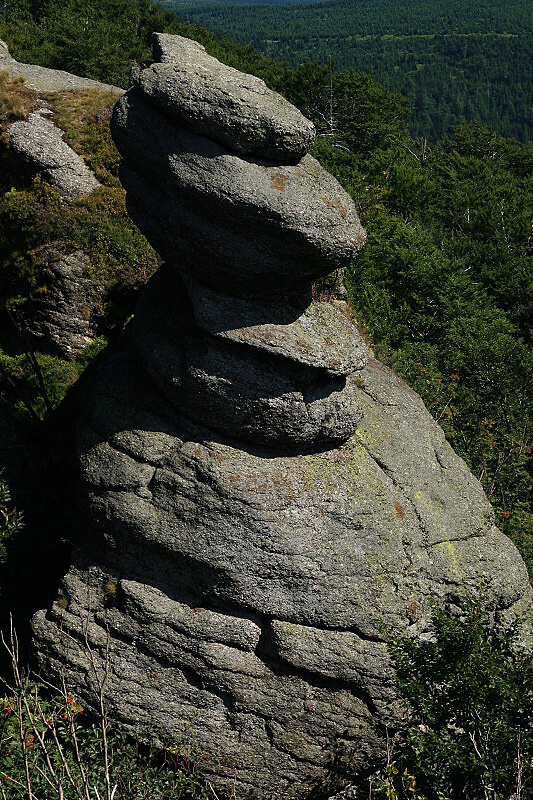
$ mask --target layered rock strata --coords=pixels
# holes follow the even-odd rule
[[[509,622],[532,607],[526,570],[512,543],[495,529],[493,512],[480,486],[452,450],[420,399],[392,373],[371,357],[343,305],[312,301],[310,282],[355,258],[364,238],[352,201],[308,154],[297,161],[281,148],[276,163],[252,125],[246,131],[248,156],[211,126],[225,127],[221,86],[228,85],[228,107],[254,103],[249,77],[226,73],[186,39],[155,35],[154,52],[160,63],[136,73],[135,84],[116,107],[112,130],[124,157],[123,175],[134,217],[168,259],[146,288],[122,349],[100,370],[80,426],[79,451],[87,529],[62,587],[67,602],[36,614],[33,623],[38,662],[48,677],[62,673],[73,690],[90,699],[102,684],[112,714],[128,724],[194,738],[216,778],[218,791],[245,800],[322,798],[342,788],[342,775],[360,775],[379,761],[384,745],[383,727],[396,724],[386,636],[424,633],[432,599],[455,606],[484,583],[487,607]],[[285,142],[297,114],[276,113],[276,102],[262,102],[246,118],[274,117],[271,126]],[[185,74],[184,120],[175,110],[181,96],[173,76]],[[186,110],[216,104],[197,124]]]

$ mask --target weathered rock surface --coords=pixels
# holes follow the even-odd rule
[[[112,120],[112,132],[118,148],[125,158],[121,178],[128,192],[129,209],[135,221],[158,251],[171,263],[187,261],[187,271],[207,285],[237,294],[248,293],[264,294],[283,289],[298,281],[322,276],[348,265],[362,247],[365,237],[352,200],[336,181],[308,154],[296,164],[274,165],[268,162],[241,158],[209,140],[178,127],[142,99],[135,86],[116,105]]]
[[[241,341],[233,341],[204,333],[196,327],[193,312],[183,282],[175,272],[167,267],[159,270],[145,289],[136,309],[135,322],[135,340],[138,352],[147,371],[164,392],[187,416],[199,422],[209,419],[212,429],[254,442],[277,444],[278,448],[297,449],[346,440],[354,431],[360,418],[351,382],[344,375],[334,376],[305,362],[299,364],[284,355],[281,348],[272,349],[277,357],[272,358],[270,347],[250,347]],[[342,320],[353,335],[349,339],[358,341],[361,360],[366,363],[366,351],[352,324]],[[331,360],[338,361],[337,350],[330,340]],[[292,349],[302,352],[306,341],[302,338],[302,345]],[[280,327],[277,332],[279,341],[284,338]],[[295,333],[289,329],[286,339]]]
[[[365,366],[367,359],[367,349],[359,333],[351,321],[347,304],[340,302],[313,301],[310,286],[300,287],[282,296],[263,300],[257,299],[254,303],[217,292],[192,281],[190,292],[195,322],[198,327],[216,337],[247,345],[268,353],[277,354],[297,363],[324,369],[333,375],[348,375]]]
[[[368,354],[356,329],[337,307],[312,301],[310,280],[341,267],[355,255],[365,238],[351,201],[308,154],[297,163],[276,164],[240,156],[205,137],[212,119],[205,108],[192,134],[140,93],[145,69],[139,69],[135,85],[119,103],[114,116],[114,136],[125,158],[122,174],[132,215],[168,260],[145,289],[122,349],[99,370],[80,425],[78,441],[85,532],[62,587],[69,607],[38,611],[33,621],[37,658],[45,676],[63,674],[72,690],[95,703],[103,686],[112,714],[130,726],[144,725],[156,735],[190,736],[207,755],[218,791],[241,800],[320,800],[343,789],[343,776],[359,776],[379,763],[385,748],[384,728],[399,724],[386,636],[424,635],[434,600],[455,608],[482,585],[488,610],[509,623],[521,618],[523,636],[531,644],[532,593],[525,567],[511,542],[494,528],[494,514],[480,486],[454,452],[416,394]],[[167,70],[152,69],[151,75],[170,75],[183,41],[157,35],[154,51]],[[179,88],[160,79],[156,93],[175,105]],[[212,65],[194,43],[186,46],[188,61]],[[243,98],[233,79],[227,83],[232,98]],[[212,64],[213,85],[218,88],[221,71]]]
[[[89,639],[100,659],[109,627],[111,648],[107,693],[115,715],[131,724],[141,722],[180,734],[189,729],[205,751],[211,752],[220,787],[231,787],[235,775],[238,798],[303,798],[322,785],[328,788],[330,772],[365,769],[380,753],[379,725],[391,724],[389,698],[392,688],[384,631],[423,632],[432,600],[455,603],[491,575],[484,594],[490,608],[512,618],[530,607],[531,597],[525,568],[511,542],[495,530],[492,511],[481,489],[416,396],[394,374],[373,360],[362,370],[365,386],[356,390],[365,415],[354,437],[341,447],[299,456],[274,456],[268,451],[246,449],[178,416],[149,385],[132,356],[124,352],[104,368],[89,406],[80,444],[89,526],[83,552],[79,552],[63,586],[70,600],[67,612],[58,607],[38,613],[33,627],[43,670],[66,669],[66,678],[80,693],[91,694],[92,679],[80,629],[88,622]],[[115,601],[107,608],[103,583],[110,578],[118,584]],[[58,630],[78,632],[74,641]]]
[[[66,256],[57,257],[52,252],[48,266],[48,279],[46,285],[33,293],[25,310],[25,317],[28,333],[55,351],[64,358],[70,360],[76,358],[79,353],[93,341],[95,330],[91,317],[92,312],[102,297],[103,289],[96,284],[90,273],[90,259],[84,252],[77,251]]]
[[[73,89],[86,89],[95,88],[117,92],[118,96],[124,92],[118,87],[78,76],[64,71],[47,68],[36,65],[17,62],[10,54],[7,44],[0,40],[0,70],[6,71],[13,77],[20,77],[24,78],[29,88],[39,92],[52,92]]]
[[[315,131],[314,125],[280,95],[268,89],[263,81],[251,75],[247,75],[223,64],[211,56],[197,43],[183,37],[155,34],[155,53],[165,53],[164,63],[156,63],[141,72],[138,85],[146,99],[175,120],[182,126],[244,155],[256,155],[282,162],[297,161],[307,153],[314,141]]]
[[[63,196],[74,199],[89,195],[99,184],[92,172],[87,168],[81,159],[62,138],[62,131],[38,112],[32,112],[27,122],[21,121],[13,123],[9,129],[9,140],[12,151],[24,162],[32,176],[37,175],[58,186]]]

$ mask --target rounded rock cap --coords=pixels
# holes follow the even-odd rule
[[[261,79],[225,65],[205,52],[204,48],[198,43],[180,36],[155,33],[153,37],[153,51],[156,62],[133,77],[143,93],[144,99],[175,120],[182,126],[244,155],[254,155],[284,163],[297,161],[308,152],[315,138],[315,126],[298,109],[277,93],[269,89]]]

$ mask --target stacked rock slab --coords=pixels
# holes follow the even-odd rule
[[[222,66],[193,41],[157,34],[154,43],[155,65],[135,71],[132,87],[115,108],[112,131],[124,159],[122,170],[131,215],[167,260],[145,289],[123,348],[99,372],[80,428],[79,447],[87,530],[63,584],[68,602],[34,616],[34,639],[41,670],[51,677],[62,672],[73,690],[90,699],[102,682],[112,715],[131,725],[193,738],[209,760],[219,791],[250,800],[321,798],[341,788],[343,775],[360,775],[380,761],[384,725],[394,726],[392,682],[386,644],[387,633],[418,635],[426,631],[430,600],[457,605],[484,583],[487,606],[509,622],[532,607],[525,567],[510,541],[496,530],[492,510],[478,483],[451,449],[417,395],[371,356],[342,304],[312,300],[311,281],[354,260],[365,239],[351,199],[307,152],[314,138],[311,124],[259,80]]]

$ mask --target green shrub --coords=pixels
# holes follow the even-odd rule
[[[488,615],[479,602],[466,602],[463,617],[458,617],[435,607],[432,622],[432,638],[428,641],[406,638],[390,643],[397,674],[399,692],[408,711],[410,724],[406,738],[389,764],[383,791],[389,791],[389,797],[412,798],[419,793],[429,800],[505,800],[532,797],[533,784],[533,661],[520,639],[517,626],[509,631],[490,624]]]
[[[6,545],[10,538],[22,529],[22,516],[11,504],[11,497],[8,485],[4,481],[0,472],[0,562],[4,561],[6,557]]]

